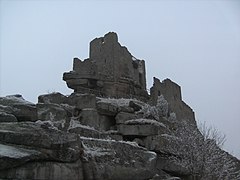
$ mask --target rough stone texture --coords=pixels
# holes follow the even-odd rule
[[[101,115],[100,113],[99,118],[99,129],[103,131],[113,130],[114,129],[116,124],[116,120],[115,120],[114,116]]]
[[[188,169],[184,167],[180,164],[179,164],[176,162],[172,160],[167,157],[162,157],[158,155],[157,160],[157,167],[163,170],[164,171],[174,175],[175,174],[176,176],[176,174],[184,179],[188,179],[186,178],[191,175],[191,174]]]
[[[123,139],[122,135],[114,134],[107,134],[107,136],[110,140],[111,139],[118,141],[123,141]]]
[[[17,119],[14,115],[6,113],[7,112],[1,112],[0,110],[0,122],[17,122]]]
[[[119,112],[133,113],[134,113],[134,109],[132,107],[126,106],[120,106],[119,108]]]
[[[134,101],[130,101],[129,103],[129,107],[133,108],[135,110],[133,111],[138,111],[142,109],[142,106],[138,103],[137,103]]]
[[[137,117],[135,114],[131,113],[124,112],[120,112],[116,115],[115,120],[116,118],[116,124],[124,124],[125,122],[126,121],[132,119],[136,119]]]
[[[115,116],[118,112],[118,107],[113,104],[104,102],[99,101],[101,102],[97,102],[97,109],[99,113],[104,115]]]
[[[41,159],[44,157],[42,153],[38,151],[20,147],[16,147],[16,146],[0,144],[0,170],[15,167],[23,164],[29,161],[34,160]]]
[[[177,126],[177,124],[176,120],[167,119],[166,117],[160,117],[159,120],[159,122],[163,123],[164,125],[168,127],[168,129],[172,130],[172,131],[176,130]]]
[[[71,133],[75,133],[80,135],[81,136],[85,137],[100,138],[107,138],[107,135],[105,135],[98,131],[93,129],[87,128],[83,126],[79,127],[70,128],[69,131]]]
[[[72,93],[68,98],[68,102],[69,104],[74,106],[78,109],[91,108],[96,108],[96,96],[93,94],[86,94]]]
[[[82,163],[79,159],[79,161],[72,163],[50,162],[46,162],[42,161],[38,162],[30,162],[22,166],[0,171],[0,178],[7,179],[21,179],[26,180],[24,179],[41,180],[80,180],[84,179],[83,169],[82,164]]]
[[[149,124],[135,125],[131,125],[121,124],[117,126],[118,128],[118,130],[122,135],[127,136],[145,136],[158,135],[159,133],[159,127],[154,125]]]
[[[1,111],[8,112],[6,113],[12,114],[16,117],[18,121],[36,121],[37,119],[37,112],[35,104],[29,102],[23,99],[24,98],[20,95],[10,95],[12,96],[0,97],[0,102],[1,108],[0,106]]]
[[[176,148],[172,148],[173,145],[174,147],[176,143],[177,144],[178,139],[177,137],[166,134],[162,134],[162,135],[153,136],[149,136],[145,138],[144,139],[144,145],[146,148],[155,152],[167,154],[171,154],[176,155],[177,152],[175,152]]]
[[[85,148],[84,155],[87,160],[85,163],[85,167],[88,167],[88,172],[87,177],[90,179],[140,179],[138,180],[145,179],[150,179],[155,173],[156,153],[148,151],[146,149],[139,147],[132,143],[126,142],[122,142],[106,140],[102,140],[89,138],[82,139]]]
[[[49,104],[38,103],[37,105],[37,109],[38,119],[44,121],[52,121],[56,127],[60,129],[64,129],[66,121],[68,121],[69,117],[67,112],[61,105],[48,103]]]
[[[60,93],[58,92],[54,92],[56,93],[53,93],[41,95],[38,98],[38,103],[42,103],[49,104],[49,103],[54,104],[67,104],[68,102],[68,98]]]
[[[0,112],[4,112],[10,114],[14,113],[13,112],[13,111],[12,107],[0,104]]]
[[[25,104],[15,104],[12,106],[14,111],[13,112],[14,116],[16,116],[19,122],[20,121],[36,121],[37,119],[37,110],[35,105]]]
[[[40,124],[29,122],[23,122],[19,123],[1,123],[0,130],[0,142],[9,144],[13,144],[25,146],[30,147],[39,151],[47,155],[50,159],[59,161],[64,162],[70,162],[75,161],[80,158],[81,153],[82,149],[81,146],[81,142],[78,136],[74,134],[69,134],[59,131],[53,129],[45,128],[47,129],[42,128]]]
[[[4,97],[0,97],[0,105],[5,106],[10,106],[10,107],[15,104],[27,104],[34,105],[34,104],[25,100],[22,96],[23,95],[16,94],[18,95],[11,95]]]
[[[86,109],[82,109],[79,117],[79,122],[84,125],[87,125],[96,129],[99,129],[99,118],[97,110],[92,108],[84,108]]]
[[[154,82],[153,86],[150,90],[151,98],[152,103],[155,105],[157,101],[158,96],[163,95],[166,100],[168,101],[169,107],[169,111],[171,112],[175,112],[177,116],[177,119],[181,120],[182,119],[189,120],[190,123],[196,124],[195,117],[193,110],[183,101],[182,100],[181,94],[181,90],[180,86],[173,82],[169,79],[167,79],[162,82],[160,82],[160,80],[154,77]]]
[[[141,99],[145,99],[148,98],[146,87],[145,63],[143,60],[139,60],[132,56],[125,46],[124,48],[119,44],[117,34],[112,32],[110,32],[103,37],[97,38],[90,42],[90,58],[83,61],[74,57],[73,70],[67,73],[64,73],[63,78],[67,83],[68,87],[74,89],[75,92],[90,92],[94,94],[99,95],[114,97],[137,97]]]

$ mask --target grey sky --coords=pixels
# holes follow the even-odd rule
[[[54,91],[58,91],[64,94],[68,94],[72,92],[62,80],[62,73],[72,69],[72,57],[78,57],[82,59],[88,58],[89,42],[96,37],[102,36],[109,31],[114,31],[118,33],[120,43],[128,48],[135,57],[146,60],[148,88],[152,85],[152,77],[155,76],[161,79],[169,78],[179,84],[182,88],[183,100],[192,107],[198,120],[214,126],[227,135],[227,141],[224,148],[240,157],[240,99],[240,1],[229,0],[193,1],[187,0],[149,1],[145,0],[135,1],[113,1],[41,0],[0,0],[0,54],[0,69],[0,96],[19,93],[26,99],[36,103],[38,95]]]

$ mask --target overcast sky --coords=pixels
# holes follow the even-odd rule
[[[234,154],[240,158],[240,37],[240,1],[236,0],[198,0],[180,0],[176,1],[172,0],[159,1],[149,0],[94,1],[60,0],[0,0],[0,85],[0,96],[12,94],[22,94],[24,98],[35,103],[39,95],[54,91],[58,91],[64,94],[68,94],[72,92],[62,80],[62,73],[72,69],[72,60],[74,56],[83,59],[88,58],[89,48],[89,42],[96,37],[100,37],[110,31],[117,32],[121,44],[125,46],[135,57],[146,61],[148,88],[152,86],[152,76],[157,77],[161,80],[169,78],[179,84],[182,88],[183,100],[192,107],[198,120],[214,126],[227,135],[226,150]]]

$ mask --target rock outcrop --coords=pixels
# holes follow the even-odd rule
[[[150,96],[146,90],[145,61],[134,58],[125,47],[121,46],[115,33],[108,33],[103,37],[94,39],[90,44],[90,58],[83,61],[75,58],[72,72],[64,73],[63,78],[69,87],[75,92],[68,96],[58,93],[43,94],[38,97],[38,103],[34,104],[27,101],[20,95],[0,97],[0,179],[49,179],[53,180],[66,179],[76,180],[89,179],[105,180],[134,179],[142,180],[151,179],[155,180],[166,179],[198,179],[198,174],[193,174],[188,165],[181,164],[174,159],[184,159],[181,146],[182,140],[177,130],[183,119],[196,129],[194,111],[182,101],[180,86],[168,79],[161,82],[155,77]]]

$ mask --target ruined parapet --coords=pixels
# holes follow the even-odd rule
[[[192,124],[196,124],[195,117],[193,110],[182,100],[181,91],[181,87],[177,84],[173,82],[169,79],[166,79],[161,82],[159,79],[154,77],[154,82],[153,86],[150,90],[150,98],[153,105],[156,105],[158,96],[163,95],[166,100],[168,101],[169,105],[169,112],[175,112],[177,116],[177,119],[181,120],[182,119],[188,120],[188,121],[194,123]]]
[[[145,64],[144,60],[139,60],[132,56],[130,52],[118,42],[118,38],[116,33],[110,32],[103,37],[97,38],[90,42],[90,47],[89,58],[82,61],[78,58],[74,58],[73,71],[67,72],[69,73],[64,73],[63,78],[66,82],[69,88],[74,89],[75,92],[83,93],[88,92],[96,94],[96,95],[114,97],[134,97],[139,99],[144,100],[148,99],[148,95],[146,89],[146,79]]]

